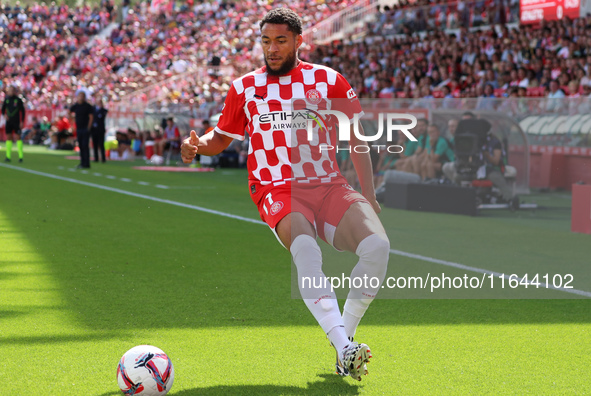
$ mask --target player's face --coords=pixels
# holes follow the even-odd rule
[[[15,95],[15,91],[14,87],[10,86],[7,89],[7,96],[13,96]]]
[[[294,68],[297,64],[297,51],[302,43],[302,36],[288,30],[287,24],[274,24],[266,23],[261,30],[262,36],[262,44],[264,55],[264,60],[267,68],[267,72],[272,75],[282,75],[286,74]]]

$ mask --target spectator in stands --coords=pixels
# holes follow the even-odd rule
[[[546,108],[545,106],[546,111],[553,112],[558,112],[562,109],[564,104],[563,99],[566,96],[562,89],[560,88],[557,80],[553,80],[550,82],[549,89],[547,95]]]
[[[55,117],[53,124],[50,129],[50,139],[51,143],[49,149],[73,149],[73,145],[70,147],[65,147],[69,138],[73,136],[70,120],[66,117]]]
[[[43,116],[40,123],[40,139],[38,144],[39,144],[49,137],[51,126],[51,124],[47,116]]]
[[[493,86],[490,84],[486,84],[484,87],[484,91],[480,98],[478,102],[477,109],[484,110],[494,110],[496,106],[496,103]]]
[[[454,161],[455,159],[454,153],[447,139],[440,135],[439,127],[435,124],[430,124],[428,127],[428,134],[425,146],[425,153],[423,161],[420,165],[419,174],[423,180],[432,179],[442,176],[442,167],[445,163]]]
[[[425,145],[427,138],[428,121],[423,118],[417,120],[417,124],[411,133],[418,141],[408,141],[404,146],[404,151],[400,154],[400,158],[395,163],[396,170],[419,174],[420,166],[423,158]]]
[[[453,118],[448,121],[447,128],[448,140],[452,148],[452,150],[455,142],[455,134],[459,123],[459,119]]]
[[[126,131],[116,131],[117,150],[115,152],[116,154],[111,153],[112,159],[121,160],[125,160],[129,159],[129,155],[131,154],[131,147],[132,143],[130,137]]]
[[[35,144],[39,144],[42,138],[41,126],[41,122],[39,120],[37,116],[33,116],[31,122],[31,128],[23,132],[22,140],[27,141],[31,145]]]
[[[175,149],[180,147],[180,143],[181,137],[180,131],[174,121],[174,117],[169,116],[166,121],[167,124],[163,132],[163,138],[156,142],[156,154],[162,156],[165,150],[170,149]]]

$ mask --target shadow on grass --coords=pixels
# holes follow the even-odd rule
[[[279,246],[267,227],[105,191],[35,176],[24,177],[20,172],[5,172],[7,185],[19,186],[19,194],[4,194],[0,207],[10,226],[4,226],[23,235],[52,275],[69,311],[88,329],[111,332],[132,328],[186,328],[317,325],[303,302],[291,298],[291,265],[289,253]],[[363,321],[363,325],[389,325],[489,323],[591,323],[591,300],[380,300],[375,302]],[[25,343],[51,343],[71,340],[49,337],[31,337],[13,341]],[[162,191],[166,199],[187,200],[186,191]],[[216,200],[226,199],[229,212],[236,198],[218,194]],[[84,341],[86,336],[74,336],[71,341]]]
[[[330,375],[324,374],[318,376],[324,379],[315,382],[309,383],[306,388],[281,385],[236,385],[226,386],[222,385],[210,387],[196,388],[175,392],[173,387],[170,396],[192,396],[203,395],[222,396],[245,395],[317,395],[321,396],[330,395],[356,395],[360,394],[360,387],[352,382],[350,379],[346,379],[333,374]],[[102,396],[112,396],[121,394],[121,392],[110,392],[99,395]]]
[[[29,336],[17,337],[13,336],[0,338],[0,346],[5,345],[26,345],[28,346],[36,344],[59,344],[71,342],[81,342],[100,341],[112,339],[121,336],[118,334],[108,333],[110,334],[69,335],[47,336]]]

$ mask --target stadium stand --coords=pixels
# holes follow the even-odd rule
[[[410,107],[429,105],[453,109],[468,105],[475,109],[501,110],[520,119],[543,115],[549,111],[559,114],[586,114],[587,98],[591,93],[591,41],[588,37],[591,26],[591,17],[549,22],[537,26],[517,25],[518,1],[449,2],[421,0],[376,6],[377,0],[276,2],[254,1],[230,3],[218,0],[204,3],[179,3],[155,13],[143,2],[118,11],[106,0],[98,7],[70,8],[56,5],[2,6],[0,17],[0,38],[5,43],[0,49],[0,79],[3,85],[14,84],[19,86],[30,110],[50,109],[58,113],[34,114],[52,119],[69,106],[77,88],[88,87],[91,93],[107,98],[111,105],[110,120],[130,120],[149,111],[156,118],[172,113],[183,115],[178,119],[191,127],[219,112],[232,78],[260,65],[261,49],[255,38],[261,11],[283,4],[294,8],[302,15],[307,31],[312,31],[325,21],[335,21],[345,14],[358,10],[357,25],[363,26],[345,38],[322,44],[307,43],[301,52],[302,59],[329,65],[344,74],[362,98],[410,99],[404,103]],[[567,102],[556,99],[563,95],[572,99]]]

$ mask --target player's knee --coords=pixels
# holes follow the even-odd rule
[[[390,252],[390,244],[387,236],[379,234],[372,234],[364,239],[357,247],[356,253],[360,258],[372,263],[386,267]]]
[[[330,298],[324,298],[320,300],[320,304],[323,310],[327,312],[329,312],[333,310],[334,308],[334,301]]]
[[[297,267],[300,263],[305,263],[310,261],[310,258],[315,257],[313,258],[321,257],[321,251],[316,239],[308,235],[303,234],[296,237],[291,244],[290,249],[293,259]]]

